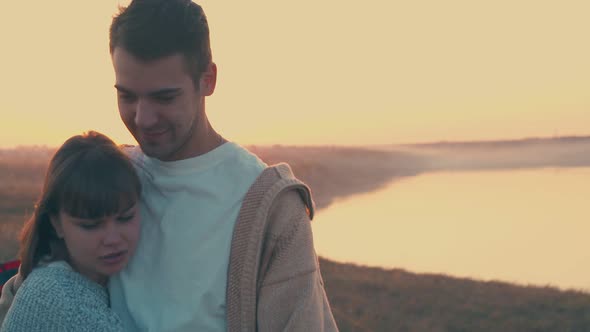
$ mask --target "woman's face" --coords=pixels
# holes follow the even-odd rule
[[[90,279],[102,285],[106,285],[108,277],[118,272],[124,268],[135,251],[139,237],[140,223],[138,204],[136,202],[132,207],[117,214],[99,219],[84,219],[74,217],[61,210],[59,216],[51,219],[58,236],[64,239],[69,255],[69,262],[76,271]]]

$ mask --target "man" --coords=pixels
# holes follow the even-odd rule
[[[215,91],[217,68],[212,61],[207,20],[202,8],[189,0],[134,0],[114,18],[110,30],[110,50],[114,67],[119,111],[122,120],[140,146],[129,151],[138,167],[144,190],[141,203],[142,229],[137,251],[127,268],[109,282],[111,307],[120,317],[128,331],[337,331],[324,289],[313,245],[310,223],[313,207],[309,189],[294,177],[287,164],[269,167],[255,156],[236,144],[226,140],[213,129],[205,111],[205,98]],[[7,284],[9,290],[0,301],[0,321],[22,279],[17,276]]]
[[[309,189],[294,178],[288,166],[268,167],[259,159],[238,145],[227,141],[212,128],[205,110],[205,99],[213,93],[216,85],[217,69],[211,55],[208,23],[202,8],[189,0],[134,0],[113,19],[110,31],[110,49],[115,72],[119,111],[122,120],[140,146],[130,153],[140,167],[145,191],[143,195],[141,240],[136,255],[126,270],[112,280],[109,287],[112,307],[121,317],[128,330],[155,331],[328,331],[337,330],[326,297],[313,246],[310,222],[313,212]]]

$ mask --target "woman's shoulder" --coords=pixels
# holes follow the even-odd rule
[[[108,297],[105,288],[89,280],[73,270],[68,264],[62,261],[57,261],[34,269],[29,275],[23,283],[21,289],[34,293],[41,292],[46,296],[56,294],[65,300],[69,298],[68,294],[72,294],[77,298],[81,298],[81,295],[95,295],[96,299],[104,301],[108,304]]]
[[[64,261],[54,261],[36,267],[32,270],[23,283],[23,288],[27,284],[42,282],[51,282],[56,284],[62,280],[63,278],[67,278],[71,275],[75,273],[68,263]]]
[[[7,315],[5,323],[27,321],[36,328],[50,326],[62,329],[68,327],[84,329],[86,327],[94,326],[98,330],[112,330],[116,330],[120,323],[117,317],[108,307],[108,297],[106,289],[85,278],[70,268],[66,263],[55,262],[44,266],[35,268],[24,281],[22,285],[17,292],[13,303]]]

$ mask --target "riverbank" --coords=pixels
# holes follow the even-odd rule
[[[283,146],[261,147],[252,146],[248,148],[270,165],[282,162],[288,162],[296,176],[311,187],[317,210],[327,207],[335,200],[353,195],[376,190],[401,177],[418,175],[422,170],[427,168],[426,159],[417,154],[398,151],[385,151],[348,147],[301,147]]]
[[[327,293],[341,331],[374,331],[439,332],[447,331],[510,332],[547,332],[564,331],[579,332],[590,331],[590,294],[576,291],[562,291],[555,288],[517,286],[512,284],[492,281],[488,282],[436,274],[417,274],[398,269],[385,269],[338,263],[321,258],[320,263]]]

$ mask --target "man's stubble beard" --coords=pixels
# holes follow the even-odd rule
[[[148,156],[164,161],[174,161],[179,159],[178,157],[181,151],[191,144],[194,139],[198,126],[200,123],[199,115],[196,114],[192,122],[191,126],[187,132],[183,141],[175,148],[172,145],[173,150],[168,152],[164,155],[155,155],[158,153],[147,153],[144,151]],[[178,132],[174,127],[171,131],[171,142],[174,143],[178,138]],[[188,156],[181,155],[181,159],[185,159],[193,156],[189,154]]]

